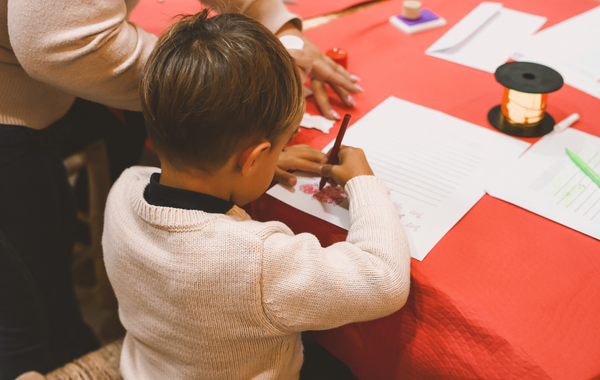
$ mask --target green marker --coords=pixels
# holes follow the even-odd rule
[[[600,187],[600,176],[596,173],[579,157],[573,152],[566,148],[566,152],[575,164],[591,179],[594,183]]]

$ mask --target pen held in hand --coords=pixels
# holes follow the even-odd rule
[[[331,151],[328,159],[327,164],[334,164],[337,158],[343,137],[348,126],[351,116],[350,114],[346,114],[344,117],[333,147]],[[326,182],[327,177],[323,177],[320,182],[319,186],[319,190],[322,190]]]

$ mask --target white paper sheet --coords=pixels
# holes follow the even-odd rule
[[[582,158],[595,172],[600,172],[600,138],[588,134],[571,128],[559,134],[553,132],[542,138],[528,150],[525,154],[506,169],[505,173],[488,184],[487,191],[490,195],[511,203],[600,240],[600,188],[575,165],[565,152],[566,147]]]
[[[553,68],[562,75],[566,83],[580,90],[600,99],[600,83],[594,79],[600,76],[600,6],[555,25],[536,34],[528,40],[529,42],[520,46],[517,53],[512,56],[516,60],[539,63]]]
[[[518,157],[530,144],[458,119],[443,113],[396,98],[391,96],[349,128],[343,141],[345,145],[360,147],[364,150],[374,173],[387,184],[393,204],[401,216],[409,241],[412,257],[422,260],[434,246],[464,215],[485,193],[483,184],[488,176],[495,176],[504,162]],[[278,185],[269,190],[269,194],[299,209],[344,228],[348,228],[348,213],[343,203],[339,205],[316,200],[318,198],[335,201],[335,194],[328,199],[320,193],[313,194],[320,178],[308,179],[302,178],[292,191]]]
[[[501,3],[483,2],[461,20],[430,47],[426,50],[426,54],[492,73],[509,59],[523,40],[529,38],[534,33],[546,22],[546,18],[517,11],[503,8]]]

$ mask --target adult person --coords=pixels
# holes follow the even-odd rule
[[[138,112],[141,108],[138,89],[140,72],[156,41],[156,37],[127,21],[128,15],[139,0],[66,1],[62,0],[0,0],[0,380],[12,380],[21,373],[32,370],[44,373],[62,365],[98,347],[98,343],[79,313],[70,272],[75,211],[74,197],[67,180],[61,156],[100,137],[108,138],[114,146],[108,149],[127,157],[117,160],[111,158],[111,174],[115,179],[123,168],[136,163],[140,152],[143,129]],[[305,73],[311,77],[313,90],[320,108],[327,118],[335,118],[324,91],[325,82],[331,85],[346,106],[353,106],[348,94],[359,92],[349,73],[322,54],[302,33],[300,19],[287,11],[280,0],[204,0],[206,5],[216,7],[226,2],[224,10],[242,12],[260,21],[277,35],[292,34],[304,39],[303,52],[295,52]],[[307,147],[285,150],[277,179],[294,182],[294,177],[284,171],[297,168],[316,171],[321,153]],[[105,106],[126,110],[124,124],[107,111]],[[64,143],[56,145],[62,135]]]

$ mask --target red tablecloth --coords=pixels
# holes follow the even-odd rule
[[[130,20],[138,24],[146,31],[159,35],[163,33],[167,26],[171,24],[174,17],[180,14],[192,14],[197,12],[203,8],[199,0],[141,0],[131,14]],[[359,4],[368,2],[372,0],[295,0],[297,4],[286,4],[289,10],[294,13],[305,19],[340,11]]]
[[[485,195],[434,248],[423,262],[413,260],[411,294],[405,307],[391,316],[372,322],[353,324],[315,334],[320,343],[348,364],[361,380],[375,380],[421,378],[517,378],[588,379],[600,376],[600,245],[596,240],[500,200]],[[324,50],[337,46],[349,51],[349,70],[360,77],[366,92],[355,96],[359,106],[350,112],[356,120],[391,95],[439,110],[487,128],[487,111],[501,101],[502,87],[494,80],[493,75],[425,55],[424,50],[480,2],[475,0],[427,0],[425,5],[448,20],[448,27],[412,36],[405,35],[388,23],[388,16],[400,13],[401,2],[396,0],[342,18],[306,33]],[[313,232],[325,246],[345,239],[346,231],[307,215],[266,195],[252,204],[253,216],[262,220],[282,220],[296,232]],[[600,136],[600,100],[566,86],[549,97],[548,111],[558,120],[578,111],[582,118],[574,127]],[[195,0],[142,0],[131,19],[150,31],[159,35],[174,14],[193,12],[201,8]],[[592,0],[504,0],[505,7],[548,17],[547,27],[598,5]],[[313,130],[302,130],[294,141],[322,148],[335,136],[339,124],[328,136]],[[297,8],[289,8],[305,17],[313,15],[299,11],[304,6],[323,14],[328,7],[359,2],[298,0]],[[317,114],[314,104],[308,104],[309,112]],[[338,110],[344,112],[339,102],[334,102]]]
[[[413,259],[411,295],[405,307],[391,316],[372,322],[353,324],[315,334],[318,341],[349,365],[360,380],[443,378],[587,379],[600,377],[600,242],[594,239],[510,204],[486,195],[465,216],[434,248],[422,263]],[[306,33],[323,51],[337,45],[349,52],[349,70],[360,77],[366,92],[357,96],[358,107],[350,112],[354,121],[391,95],[435,109],[490,129],[486,118],[488,110],[501,101],[502,89],[491,74],[425,55],[424,50],[478,4],[477,0],[428,0],[425,5],[448,20],[448,27],[408,37],[388,23],[388,16],[399,13],[400,1],[396,0],[353,14]],[[281,219],[296,232],[314,232],[325,246],[345,238],[345,231],[301,212],[266,195],[252,205],[254,217],[263,220]],[[567,85],[549,96],[548,110],[558,121],[577,111],[582,119],[573,127],[600,136],[600,101]],[[589,0],[504,0],[504,7],[548,17],[546,28],[600,4]],[[302,130],[295,140],[321,148],[336,135],[338,124],[328,136],[313,130]],[[316,113],[315,105],[309,104],[309,109]],[[340,113],[345,111],[337,102]]]

